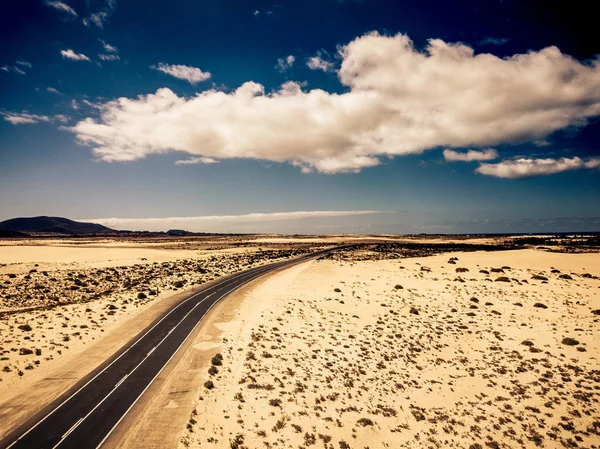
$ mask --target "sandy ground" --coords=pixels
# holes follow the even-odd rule
[[[191,410],[181,428],[179,448],[293,448],[314,446],[328,448],[427,448],[600,447],[600,289],[600,257],[596,254],[560,254],[524,250],[488,253],[454,253],[422,258],[371,261],[325,260],[314,261],[273,276],[232,298],[237,309],[214,323],[210,335],[198,335],[190,351],[197,351],[196,363],[172,373],[172,383],[194,372],[175,420],[187,402]],[[161,420],[154,420],[155,425],[169,420],[165,409]],[[163,391],[162,400],[166,402],[172,387]]]

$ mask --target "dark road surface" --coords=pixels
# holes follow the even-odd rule
[[[99,447],[137,401],[183,344],[205,315],[218,301],[249,281],[269,272],[309,260],[329,252],[331,248],[292,259],[251,269],[225,278],[184,299],[164,314],[79,383],[30,421],[0,441],[0,448],[29,449],[75,448],[79,449]]]

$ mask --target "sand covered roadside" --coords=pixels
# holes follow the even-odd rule
[[[215,357],[209,374],[206,370],[186,427],[182,430],[180,447],[225,448],[291,447],[361,448],[428,447],[493,448],[508,447],[600,447],[600,329],[600,257],[596,254],[564,254],[525,250],[521,251],[458,253],[421,258],[370,261],[318,260],[290,273],[275,274],[246,293],[234,319],[221,324],[220,346],[212,346]]]

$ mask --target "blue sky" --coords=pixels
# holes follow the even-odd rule
[[[198,231],[316,233],[462,233],[600,231],[600,124],[600,63],[600,41],[594,38],[592,18],[574,3],[568,9],[534,1],[425,1],[339,0],[263,2],[253,1],[22,0],[3,4],[0,25],[0,220],[20,216],[50,215],[97,221],[120,229],[154,229],[185,228]]]

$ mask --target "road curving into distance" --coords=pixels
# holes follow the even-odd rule
[[[67,392],[22,426],[0,440],[0,448],[21,449],[94,449],[100,447],[116,427],[199,325],[201,320],[215,304],[240,287],[265,274],[316,258],[337,249],[344,248],[339,246],[307,254],[299,257],[254,268],[226,277],[189,295],[165,313]]]

